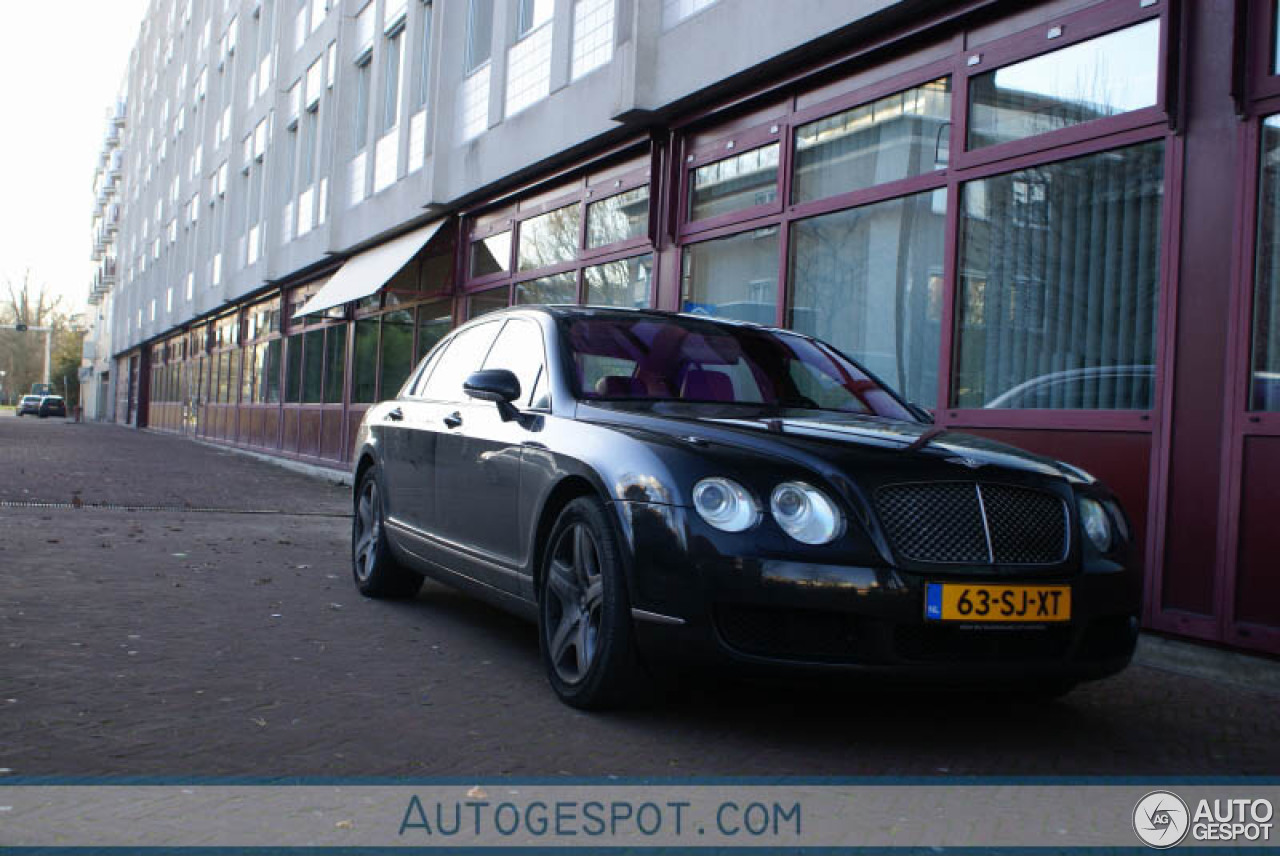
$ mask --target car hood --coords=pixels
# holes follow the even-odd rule
[[[581,405],[577,418],[702,444],[720,444],[793,458],[815,458],[843,469],[865,466],[899,466],[912,460],[927,465],[947,465],[985,471],[988,467],[1078,482],[1093,481],[1086,473],[1070,465],[999,442],[922,423],[836,412],[672,402],[592,402]]]

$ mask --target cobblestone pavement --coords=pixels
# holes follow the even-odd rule
[[[603,715],[581,714],[556,702],[540,673],[533,627],[443,587],[428,585],[412,603],[374,602],[359,597],[348,578],[345,488],[183,439],[115,427],[13,418],[0,414],[0,500],[171,507],[167,511],[0,507],[0,768],[13,775],[596,775],[1275,774],[1280,770],[1280,697],[1139,666],[1043,707],[1000,705],[967,698],[727,685],[716,681],[641,709]]]

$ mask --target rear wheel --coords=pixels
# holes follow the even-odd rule
[[[381,487],[374,468],[370,468],[361,478],[357,488],[352,533],[352,564],[353,576],[358,589],[364,596],[380,598],[411,597],[419,591],[423,583],[422,576],[398,563],[392,554],[386,538]]]
[[[600,709],[628,702],[641,694],[643,676],[638,663],[620,550],[603,503],[592,497],[583,497],[568,503],[551,531],[550,546],[543,561],[539,599],[539,635],[542,660],[553,689],[563,702],[582,709]]]

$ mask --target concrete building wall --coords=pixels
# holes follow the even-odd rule
[[[522,36],[518,0],[494,0],[488,61],[467,74],[469,0],[158,0],[150,7],[132,54],[126,88],[132,116],[124,136],[122,215],[119,236],[119,278],[109,305],[110,349],[117,354],[274,281],[283,280],[446,209],[483,189],[581,147],[642,127],[655,113],[893,5],[889,0],[806,0],[802,16],[789,4],[749,0],[559,0],[523,4],[546,20]],[[386,128],[389,56],[399,50],[396,122]],[[314,169],[303,175],[314,133]],[[368,125],[364,145],[359,145],[360,114]],[[361,75],[367,75],[367,99],[362,99]]]

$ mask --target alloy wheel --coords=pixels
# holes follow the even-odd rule
[[[567,684],[575,684],[585,679],[598,652],[604,601],[604,586],[598,542],[588,525],[578,522],[565,529],[555,544],[547,572],[546,596],[549,602],[544,606],[548,620],[545,624],[547,649],[557,676]]]
[[[357,504],[356,515],[356,536],[353,547],[354,572],[359,580],[367,582],[374,570],[377,558],[377,550],[381,529],[381,517],[377,482],[373,479],[368,479],[365,483]]]

